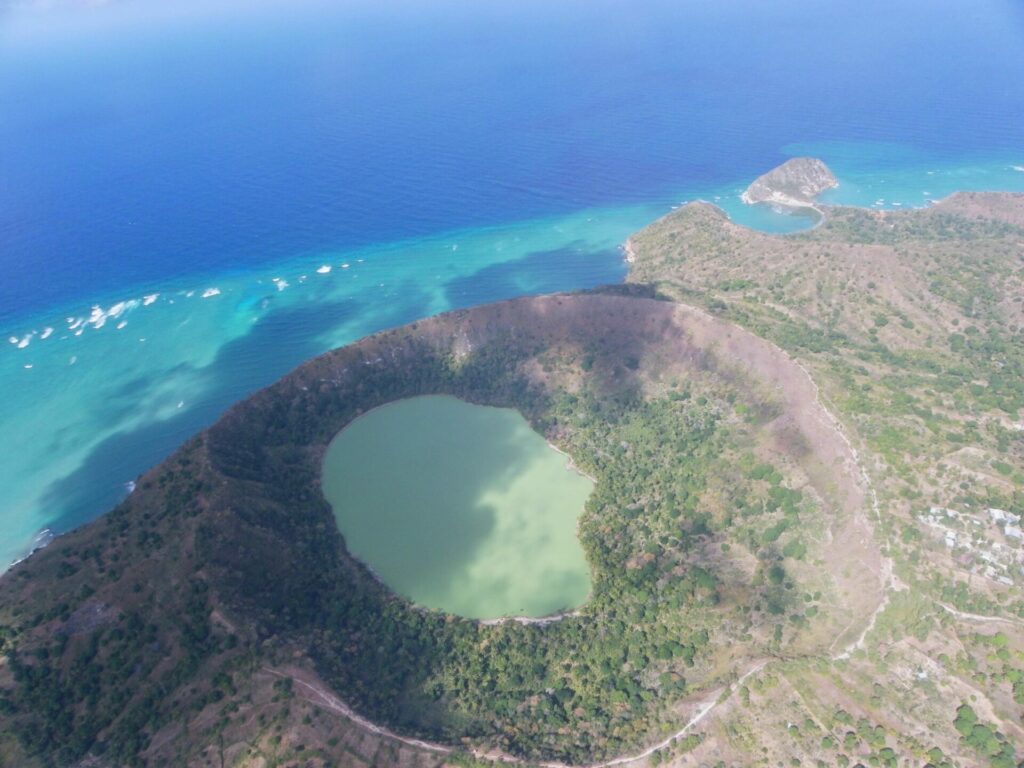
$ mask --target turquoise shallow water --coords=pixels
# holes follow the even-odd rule
[[[363,415],[334,438],[324,458],[322,486],[350,551],[373,569],[394,591],[423,606],[471,618],[492,619],[508,616],[541,617],[580,606],[590,591],[589,568],[577,534],[578,518],[592,489],[592,482],[568,468],[566,457],[553,450],[516,410],[472,405],[449,396],[422,396],[390,404]]]
[[[824,159],[839,180],[839,186],[822,194],[819,200],[825,204],[863,207],[879,210],[926,207],[957,191],[993,191],[1024,192],[1024,151],[961,157],[955,162],[905,146],[871,143],[819,142],[787,145],[782,149],[787,157],[810,156]],[[745,206],[739,198],[747,183],[740,183],[719,188],[703,198],[722,207],[733,221],[755,229],[776,233],[794,232],[806,227],[808,221],[798,216],[780,216],[764,206]]]
[[[7,332],[8,340],[0,352],[0,381],[5,392],[0,418],[17,445],[0,465],[0,484],[7,490],[0,510],[0,561],[7,562],[22,554],[43,528],[63,531],[94,516],[123,497],[134,477],[247,393],[272,382],[307,358],[373,332],[446,310],[523,294],[567,290],[621,280],[626,269],[617,245],[656,211],[639,205],[469,230],[343,252],[326,252],[283,262],[265,270],[205,276],[183,286],[150,286],[114,295],[96,303],[40,315]]]
[[[446,309],[529,293],[580,288],[620,280],[626,268],[616,247],[633,231],[689,199],[716,201],[738,222],[781,233],[808,222],[742,206],[737,195],[751,179],[793,154],[818,154],[834,166],[843,184],[828,200],[894,208],[923,204],[956,188],[1024,189],[1024,60],[1024,10],[1018,0],[867,0],[849,4],[748,0],[714,4],[656,0],[522,0],[516,3],[412,2],[405,0],[152,0],[148,2],[82,3],[8,2],[0,12],[0,335],[0,424],[8,445],[0,466],[0,566],[25,552],[42,529],[61,531],[104,512],[123,495],[130,481],[237,400],[315,354],[373,331]]]
[[[686,190],[657,203],[588,209],[572,214],[463,230],[358,249],[310,254],[261,269],[197,276],[185,284],[149,285],[28,318],[4,330],[7,341],[0,351],[0,420],[15,446],[0,465],[0,486],[5,488],[5,503],[0,509],[0,563],[21,557],[45,529],[61,532],[93,517],[125,496],[134,477],[245,394],[271,382],[307,358],[375,331],[445,310],[525,294],[574,289],[622,280],[627,269],[618,246],[633,232],[686,200],[706,199],[722,206],[738,223],[780,233],[807,226],[807,220],[740,204],[742,182],[704,191]],[[1000,189],[1024,191],[1024,173],[1015,169],[1011,158],[977,159],[949,168],[928,161],[872,173],[856,161],[856,146],[832,145],[787,147],[792,154],[817,154],[835,167],[842,185],[827,197],[833,203],[871,205],[884,193],[887,207],[926,204],[925,190],[937,198],[956,189]],[[864,150],[869,157],[878,150],[871,145]]]

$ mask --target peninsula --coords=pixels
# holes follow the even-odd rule
[[[790,159],[781,165],[757,178],[744,192],[741,197],[743,202],[749,204],[764,203],[784,209],[814,208],[815,199],[824,191],[838,186],[838,181],[824,162],[816,158],[800,157]]]
[[[1012,768],[1024,755],[1024,608],[1020,525],[1024,507],[1024,277],[1024,196],[961,193],[924,210],[881,212],[831,207],[828,220],[812,231],[781,237],[744,230],[708,203],[686,205],[633,236],[628,282],[584,293],[527,298],[453,312],[381,333],[317,358],[240,404],[141,478],[130,496],[107,516],[59,538],[0,577],[0,764],[24,766],[469,766],[505,761],[544,766],[854,765]],[[325,453],[341,430],[379,405],[442,394],[467,403],[511,408],[594,482],[576,531],[591,574],[590,595],[578,608],[547,621],[486,622],[419,606],[394,591],[350,553],[320,483]],[[835,181],[817,161],[794,160],[750,186],[749,201],[805,205]]]

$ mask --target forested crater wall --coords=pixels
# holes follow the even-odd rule
[[[779,349],[700,310],[616,292],[522,299],[444,315],[374,336],[311,361],[229,411],[217,424],[140,480],[138,491],[108,517],[61,539],[4,579],[0,602],[17,628],[17,664],[4,672],[11,721],[30,749],[46,755],[56,740],[26,702],[52,699],[88,751],[100,736],[125,754],[158,733],[162,750],[174,749],[175,699],[203,707],[210,680],[234,679],[242,659],[274,669],[284,650],[365,716],[411,736],[581,764],[649,744],[663,723],[677,722],[679,707],[785,646],[789,654],[823,650],[879,600],[877,580],[847,565],[874,554],[860,544],[867,493],[853,455],[802,368]],[[578,531],[593,573],[593,595],[579,611],[551,624],[487,624],[418,609],[392,593],[347,552],[318,482],[326,444],[352,419],[384,403],[421,394],[450,394],[477,403],[518,408],[537,430],[597,481]],[[88,717],[83,692],[60,669],[93,647],[94,659],[115,651],[123,674],[95,680]],[[35,586],[58,572],[78,598],[63,601]],[[152,628],[135,639],[123,633],[126,620]],[[142,726],[122,704],[146,701]],[[177,693],[154,699],[149,679]],[[93,630],[79,633],[83,612],[96,618]]]

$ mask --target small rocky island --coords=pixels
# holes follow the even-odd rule
[[[814,202],[816,197],[824,191],[838,186],[838,180],[824,162],[816,158],[801,157],[793,158],[758,178],[746,189],[741,198],[745,204],[765,203],[785,209],[806,208],[815,208]]]
[[[736,225],[707,202],[684,205],[631,237],[632,263],[626,283],[574,294],[526,297],[426,318],[319,356],[237,405],[136,482],[135,490],[106,516],[62,536],[0,576],[0,766],[101,768],[179,766],[394,768],[589,767],[680,768],[697,765],[850,765],[1021,768],[1024,648],[1020,529],[1024,508],[1024,335],[1023,294],[1024,194],[955,194],[924,210],[874,211],[835,206],[815,231],[783,238]],[[530,439],[562,450],[594,484],[573,531],[592,577],[586,602],[552,620],[486,621],[411,601],[364,564],[326,496],[325,455],[338,436],[371,413],[422,397],[449,396],[468,408],[512,409]],[[441,586],[492,577],[486,541],[501,536],[489,487],[523,478],[534,457],[488,424],[487,440],[461,437],[471,450],[511,450],[482,480],[449,471],[456,501],[479,513],[476,523],[440,529],[463,546],[432,554]],[[835,181],[814,162],[792,161],[751,186],[760,200],[808,200]],[[365,452],[340,463],[351,472],[370,471]],[[418,539],[427,548],[433,515]]]

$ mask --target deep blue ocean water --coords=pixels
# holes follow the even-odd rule
[[[686,0],[525,2],[268,2],[245,4],[124,0],[114,4],[0,11],[0,331],[12,340],[0,349],[0,421],[10,457],[0,464],[0,564],[18,556],[41,529],[62,531],[105,510],[125,493],[125,484],[232,403],[312,355],[375,330],[439,311],[521,294],[584,287],[621,279],[625,271],[617,246],[632,231],[687,199],[712,199],[745,224],[782,232],[801,223],[741,205],[736,196],[749,180],[793,154],[816,154],[831,164],[843,183],[829,201],[883,207],[921,205],[959,188],[1024,190],[1024,10],[1017,0],[821,3],[748,0],[709,4]]]

